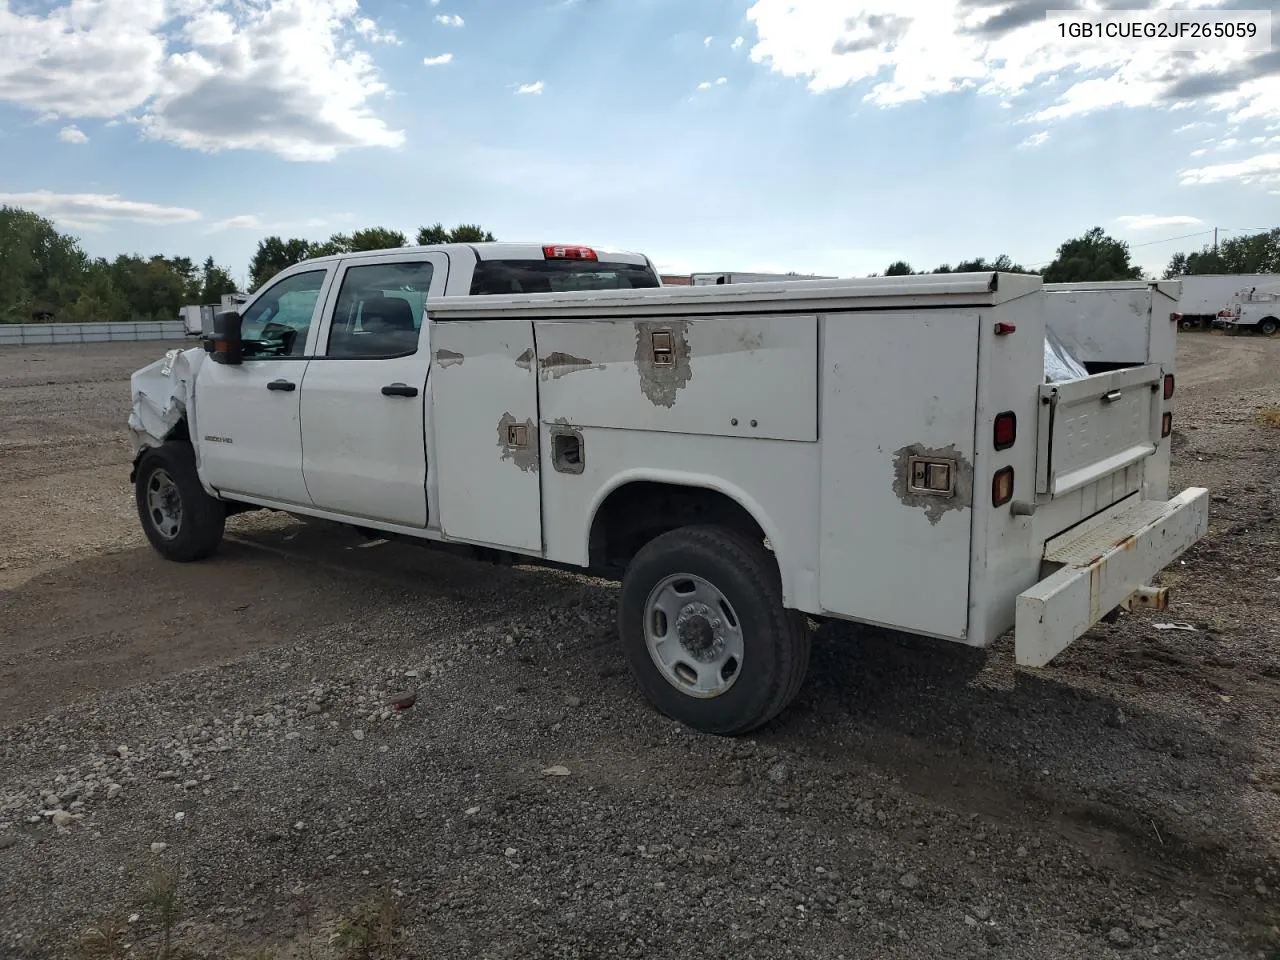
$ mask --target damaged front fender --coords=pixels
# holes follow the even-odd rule
[[[189,419],[196,374],[206,355],[201,348],[168,350],[163,358],[134,372],[130,379],[132,402],[128,422],[134,461],[146,449],[161,445],[184,419]]]

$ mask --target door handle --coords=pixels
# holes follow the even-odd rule
[[[290,392],[296,390],[296,385],[292,382],[282,379],[278,379],[267,383],[267,390]]]
[[[1101,399],[1107,404],[1113,403],[1121,399],[1123,393],[1119,390],[1113,390],[1104,395]]]
[[[418,394],[418,388],[399,382],[385,385],[381,389],[382,394],[388,396],[416,397]]]

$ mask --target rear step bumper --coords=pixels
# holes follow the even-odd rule
[[[1062,567],[1017,597],[1015,619],[1015,656],[1019,666],[1044,666],[1104,616],[1136,595],[1139,600],[1151,595],[1147,588],[1151,578],[1206,534],[1208,526],[1208,490],[1192,486],[1168,501],[1138,500],[1097,525],[1087,525],[1086,532],[1069,531],[1045,543],[1044,561]]]

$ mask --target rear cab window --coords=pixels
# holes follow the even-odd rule
[[[649,265],[616,261],[528,259],[479,260],[475,265],[470,292],[472,296],[630,289],[653,288],[661,285],[656,273]]]

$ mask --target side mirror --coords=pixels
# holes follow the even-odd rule
[[[212,333],[204,338],[204,348],[211,361],[228,365],[240,365],[243,360],[241,332],[242,317],[236,310],[216,313],[213,318]]]

